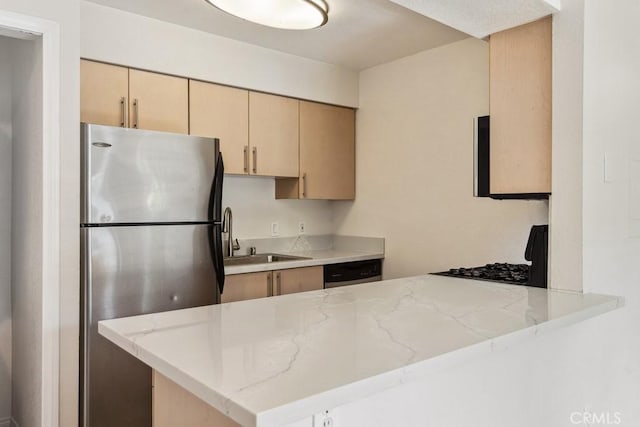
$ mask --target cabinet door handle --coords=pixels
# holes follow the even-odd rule
[[[307,194],[307,184],[306,173],[303,173],[302,180],[302,197],[305,198],[306,198]]]
[[[139,127],[139,100],[136,98],[133,103],[134,111],[134,121],[133,128],[138,129]]]
[[[249,173],[249,159],[248,146],[245,145],[244,148],[244,171],[245,173]]]
[[[126,97],[122,97],[121,100],[121,122],[120,126],[122,127],[126,127],[126,109],[127,99]]]
[[[272,273],[269,273],[267,276],[267,296],[273,296],[273,288],[272,277]]]
[[[257,161],[258,163],[257,154],[257,147],[253,147],[252,152],[253,150],[253,173],[256,174],[257,172]]]
[[[276,274],[276,287],[277,295],[282,295],[281,286],[281,274],[282,273],[278,272]]]

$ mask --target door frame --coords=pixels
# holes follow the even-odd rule
[[[42,426],[59,427],[60,315],[60,141],[60,83],[61,52],[60,28],[59,23],[36,17],[0,10],[0,26],[3,35],[24,39],[34,39],[42,36],[42,116],[43,136],[41,141],[42,157],[42,224],[34,224],[42,229],[42,294],[41,307],[42,353],[40,363],[41,387],[41,406],[40,410]]]

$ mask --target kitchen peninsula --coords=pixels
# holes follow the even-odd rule
[[[611,311],[623,305],[623,298],[593,294],[581,294],[428,275],[255,300],[103,321],[99,325],[100,333],[153,368],[157,377],[178,385],[231,419],[229,425],[256,426],[312,426],[314,415],[413,381],[427,381],[430,374],[529,339],[537,335]]]

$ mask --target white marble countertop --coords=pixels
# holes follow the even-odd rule
[[[305,257],[305,259],[256,264],[251,264],[232,266],[225,266],[225,275],[231,275],[255,272],[276,270],[306,267],[340,263],[384,258],[384,253],[376,251],[363,251],[345,250],[328,249],[324,250],[317,250],[294,252],[279,251],[278,253],[285,255],[291,255]]]
[[[579,294],[430,275],[211,306],[104,321],[99,322],[100,333],[153,368],[244,426],[281,426],[371,395],[407,382],[423,379],[431,373],[507,347],[534,336],[615,309],[623,304],[623,298],[592,294]]]

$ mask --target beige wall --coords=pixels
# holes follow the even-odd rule
[[[12,399],[12,417],[22,426],[38,426],[42,423],[40,407],[42,400],[42,327],[42,229],[37,225],[42,224],[42,113],[42,39],[34,41],[13,40],[12,47],[13,80],[12,85],[13,147],[12,248],[12,334],[13,338],[12,355],[13,376]]]
[[[4,37],[0,37],[0,89],[0,423],[11,415],[11,353],[12,349],[11,338],[11,172],[11,98],[11,80],[12,74],[10,56],[10,40]]]
[[[209,81],[279,94],[349,106],[357,106],[358,74],[345,68],[249,44],[84,1],[81,4],[82,25],[81,53],[83,57]]]
[[[472,197],[473,158],[473,118],[488,113],[488,44],[475,39],[468,39],[363,71],[360,76],[360,106],[357,116],[357,197],[355,202],[341,202],[336,205],[335,221],[338,233],[359,235],[382,236],[386,238],[385,278],[428,273],[459,266],[470,266],[493,262],[522,262],[530,225],[547,223],[548,207],[543,201],[500,201]]]
[[[333,213],[332,202],[316,200],[275,200],[275,180],[271,178],[225,176],[223,192],[223,206],[231,206],[233,213],[233,229],[234,237],[241,239],[271,237],[271,222],[278,222],[280,231],[279,236],[283,237],[298,236],[298,223],[304,220],[307,234],[311,235],[324,234],[333,234],[335,227],[332,221]],[[246,248],[241,248],[243,254]]]

